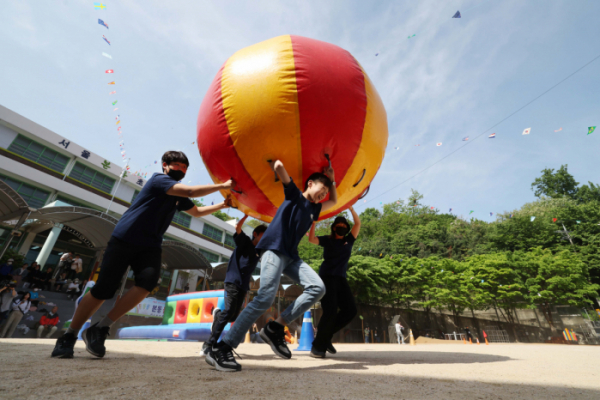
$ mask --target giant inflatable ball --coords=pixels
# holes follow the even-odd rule
[[[222,183],[232,178],[237,182],[232,191],[223,191],[222,195],[232,194],[234,205],[251,216],[269,223],[284,199],[281,181],[277,181],[268,161],[280,159],[297,186],[303,191],[305,181],[313,172],[322,172],[330,160],[335,171],[339,201],[335,207],[320,215],[320,219],[328,218],[346,209],[364,195],[382,163],[388,137],[387,118],[384,106],[375,88],[363,68],[349,52],[333,44],[298,36],[284,35],[244,48],[229,58],[221,68],[209,88],[200,108],[197,124],[197,142],[201,156],[214,183]]]

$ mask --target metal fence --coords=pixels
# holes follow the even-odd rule
[[[503,330],[496,326],[487,326],[482,329],[486,332],[488,341],[491,343],[509,343],[510,341],[508,333],[504,330]]]

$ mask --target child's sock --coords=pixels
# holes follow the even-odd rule
[[[70,327],[69,327],[66,332],[66,334],[70,333],[74,335],[74,336],[78,336],[80,329],[74,329]]]
[[[107,327],[107,326],[110,327],[116,322],[112,320],[107,315],[99,322],[97,326],[98,328]]]

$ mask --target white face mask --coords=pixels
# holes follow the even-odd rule
[[[11,264],[14,262],[10,261],[6,263],[9,265],[13,265]]]

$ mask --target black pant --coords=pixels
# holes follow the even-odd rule
[[[207,343],[212,346],[216,345],[227,323],[235,321],[242,308],[245,298],[246,292],[234,284],[230,283],[224,283],[225,297],[225,310],[222,310],[214,316],[216,322],[213,322],[211,335]]]
[[[321,306],[323,310],[323,314],[318,324],[317,335],[313,343],[316,350],[321,351],[325,351],[327,346],[331,341],[334,334],[350,323],[357,313],[355,301],[346,278],[339,276],[321,276],[326,288],[325,296],[321,300]]]

